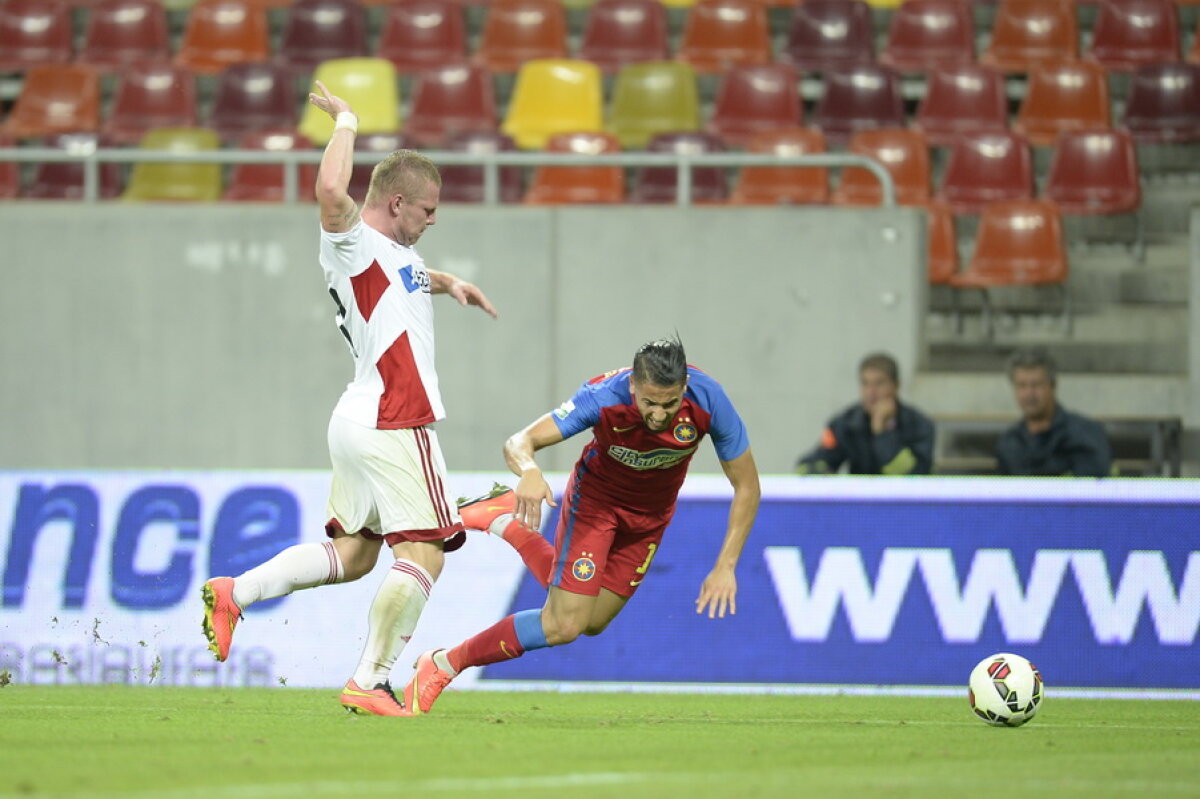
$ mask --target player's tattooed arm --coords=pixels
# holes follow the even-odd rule
[[[357,134],[354,129],[335,125],[320,162],[315,189],[315,196],[320,207],[322,229],[332,233],[346,232],[355,226],[359,218],[359,209],[348,193],[353,166],[354,143]],[[339,97],[330,93],[323,83],[316,81],[317,92],[310,93],[309,100],[311,104],[328,113],[336,120],[340,113],[352,112],[348,103]]]

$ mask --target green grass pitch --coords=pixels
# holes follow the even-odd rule
[[[43,797],[146,799],[249,799],[253,797],[564,797],[568,799],[799,797],[1200,797],[1200,702],[1056,699],[1051,690],[1038,717],[1021,729],[993,729],[971,717],[964,698],[449,691],[431,716],[395,720],[350,716],[337,705],[337,692],[293,689],[198,689],[142,687],[44,687],[13,684],[0,689],[0,799]]]

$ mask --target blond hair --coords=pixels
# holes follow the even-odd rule
[[[440,187],[443,183],[437,167],[427,156],[411,150],[402,149],[393,152],[380,161],[373,169],[366,199],[365,206],[369,207],[384,203],[394,194],[400,194],[409,199],[421,193],[429,181]]]

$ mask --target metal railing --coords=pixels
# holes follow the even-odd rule
[[[435,151],[422,151],[440,166],[481,166],[484,170],[484,204],[500,203],[500,171],[501,167],[573,166],[674,167],[677,171],[677,206],[690,206],[693,180],[692,169],[699,167],[805,167],[831,168],[860,167],[871,172],[881,184],[883,207],[895,207],[895,186],[891,174],[876,160],[850,153],[827,153],[793,156],[740,153],[706,153],[697,155],[629,152],[589,155],[537,152],[510,152],[478,153]],[[299,201],[299,167],[320,163],[321,150],[286,151],[223,149],[185,152],[120,148],[99,148],[86,152],[40,147],[0,147],[0,162],[80,163],[83,167],[83,201],[99,201],[100,166],[105,163],[280,164],[284,166],[283,196],[285,202]],[[371,165],[382,159],[384,152],[355,152],[354,164]]]

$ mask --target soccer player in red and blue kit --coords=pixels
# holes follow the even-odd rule
[[[535,577],[549,589],[544,607],[518,612],[449,650],[439,649],[421,654],[403,696],[407,712],[427,713],[442,690],[463,669],[516,658],[532,650],[570,643],[580,635],[599,635],[618,614],[644,579],[671,517],[691,459],[705,435],[711,435],[722,467],[734,490],[724,540],[715,564],[701,585],[695,609],[713,618],[736,612],[736,565],[757,512],[760,496],[759,479],[744,424],[718,381],[688,364],[680,340],[652,341],[639,349],[631,366],[587,381],[570,400],[509,438],[503,449],[507,465],[520,478],[515,490],[499,488],[492,494],[459,507],[464,526],[499,535],[516,548]],[[551,490],[534,459],[534,453],[589,428],[594,432],[566,483],[554,545],[539,534],[542,502],[556,508]]]

